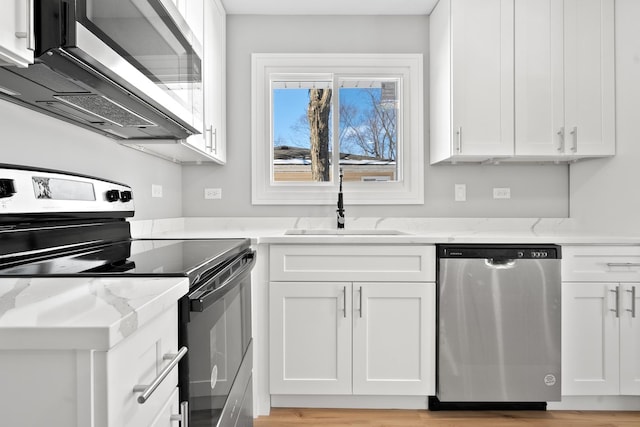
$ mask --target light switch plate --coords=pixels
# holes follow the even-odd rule
[[[207,199],[221,199],[222,197],[222,189],[220,188],[205,188],[204,191],[204,198]]]
[[[151,193],[152,197],[155,198],[159,198],[163,197],[163,190],[162,185],[154,184],[152,184]]]
[[[455,201],[466,201],[466,184],[455,184],[454,189],[454,195]]]

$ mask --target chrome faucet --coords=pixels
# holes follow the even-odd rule
[[[337,229],[343,229],[345,225],[345,212],[343,198],[342,188],[343,176],[343,171],[340,167],[339,182],[339,189],[337,205],[338,209],[337,210]]]

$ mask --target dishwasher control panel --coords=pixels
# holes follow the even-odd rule
[[[487,245],[483,244],[473,245],[468,245],[438,245],[437,254],[439,258],[470,258],[515,259],[561,259],[561,246],[549,244],[541,245]]]

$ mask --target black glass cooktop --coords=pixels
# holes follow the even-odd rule
[[[250,247],[249,239],[134,239],[94,247],[89,249],[76,250],[70,249],[66,252],[55,255],[30,254],[29,259],[13,260],[4,259],[4,266],[0,266],[0,276],[23,276],[27,277],[62,276],[184,276],[194,280],[202,273],[223,265]]]

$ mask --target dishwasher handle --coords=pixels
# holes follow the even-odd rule
[[[498,269],[510,269],[515,267],[517,259],[507,258],[486,258],[485,263],[489,268]]]

